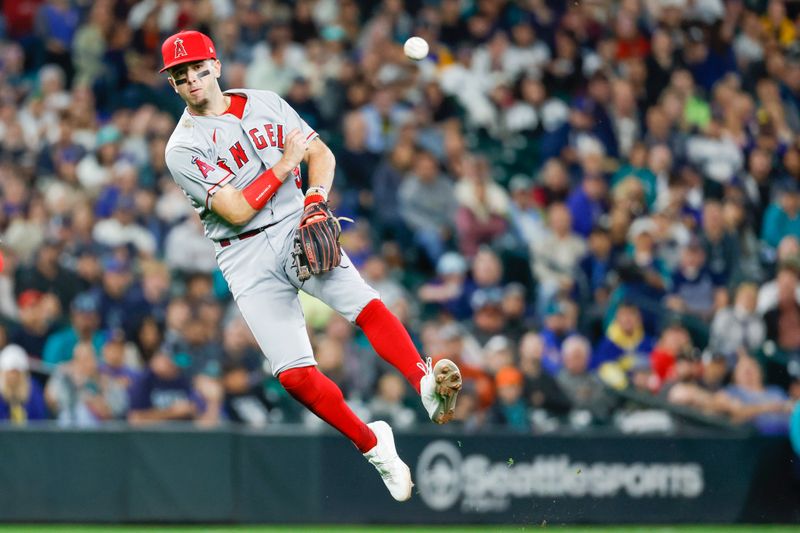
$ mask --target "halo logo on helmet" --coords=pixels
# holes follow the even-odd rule
[[[183,44],[183,40],[181,38],[177,38],[174,42],[175,50],[174,58],[176,59],[180,57],[187,56],[188,54]]]
[[[207,59],[216,59],[215,47],[210,37],[198,31],[192,30],[185,30],[172,35],[163,42],[161,47],[162,57],[164,65],[160,72],[164,72],[180,64],[206,60]]]

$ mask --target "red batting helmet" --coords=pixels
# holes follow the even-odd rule
[[[162,45],[162,55],[164,66],[159,72],[163,72],[168,69],[180,64],[210,59],[216,59],[216,52],[215,47],[211,39],[206,35],[197,31],[189,30],[191,31],[182,31],[167,38]]]

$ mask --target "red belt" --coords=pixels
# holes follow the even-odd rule
[[[217,241],[221,247],[226,247],[232,244],[232,241],[238,240],[242,240],[250,238],[273,226],[278,223],[272,223],[237,235],[230,238],[224,238]]]

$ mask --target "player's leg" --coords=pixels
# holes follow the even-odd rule
[[[286,279],[281,268],[271,268],[276,258],[264,236],[262,243],[241,241],[259,246],[241,246],[235,255],[218,254],[218,260],[238,306],[279,381],[294,398],[323,420],[346,436],[376,468],[395,499],[402,501],[410,499],[412,483],[409,469],[397,455],[391,430],[386,423],[378,422],[367,425],[355,415],[345,402],[342,392],[336,384],[317,370],[296,290]],[[260,236],[251,240],[261,241]]]
[[[323,301],[346,318],[360,326],[378,355],[399,370],[420,395],[424,406],[432,420],[437,423],[446,423],[452,418],[457,394],[461,387],[461,376],[457,366],[452,361],[445,359],[438,362],[435,367],[431,367],[430,359],[424,362],[399,319],[380,300],[377,292],[365,282],[345,253],[340,266],[330,272],[320,276],[314,276],[302,285],[303,290]]]
[[[349,438],[363,454],[376,445],[375,435],[347,406],[338,387],[317,370],[296,289],[286,281],[265,236],[258,236],[239,243],[218,253],[218,261],[238,307],[270,365],[273,372],[290,394],[318,416]]]

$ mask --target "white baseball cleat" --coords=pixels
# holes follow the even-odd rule
[[[428,357],[425,365],[417,364],[425,371],[425,375],[421,378],[420,384],[421,400],[432,421],[438,424],[444,424],[453,419],[457,396],[462,386],[462,379],[460,371],[455,363],[448,359],[440,359],[432,369],[432,359]]]
[[[374,432],[378,442],[375,447],[363,454],[376,469],[395,500],[404,502],[410,498],[413,484],[409,467],[400,459],[396,451],[392,429],[385,421],[376,421],[366,425]]]

